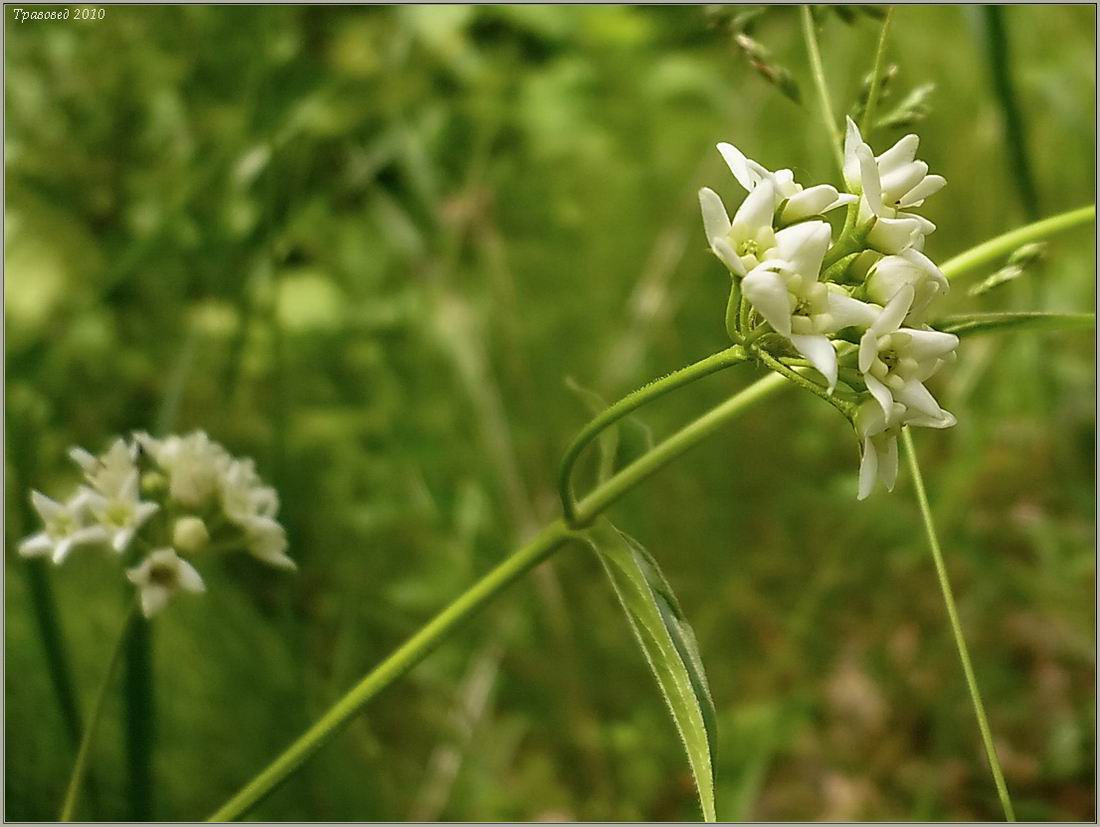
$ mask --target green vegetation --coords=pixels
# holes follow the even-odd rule
[[[127,641],[120,678],[107,696],[77,817],[193,819],[213,813],[434,614],[558,515],[558,461],[596,406],[727,346],[728,275],[707,249],[695,193],[706,184],[735,206],[741,194],[713,145],[728,139],[771,168],[794,164],[799,180],[837,182],[796,7],[749,18],[742,9],[591,7],[107,7],[104,20],[6,21],[6,818],[55,819],[131,593],[97,553],[76,551],[63,569],[16,555],[17,540],[37,529],[27,489],[58,495],[78,481],[67,448],[105,449],[112,433],[206,430],[278,488],[297,576],[235,557],[203,561],[204,597],[178,601]],[[681,646],[680,611],[707,671],[669,677],[713,701],[714,724],[689,746],[713,764],[714,800],[720,819],[964,819],[1000,817],[911,477],[857,504],[857,440],[841,416],[810,394],[785,390],[756,403],[611,506],[608,515],[661,565],[627,542],[633,618]],[[959,418],[955,429],[917,432],[925,485],[1008,789],[1019,819],[1094,819],[1095,353],[1094,234],[1087,225],[1051,237],[1039,261],[977,296],[967,295],[1033,237],[951,262],[961,272],[942,308],[964,335],[957,362],[934,379],[937,398]],[[701,812],[683,747],[596,552],[572,542],[375,699],[250,815],[275,819],[695,819]],[[1033,6],[986,12],[948,7],[896,7],[889,21],[882,84],[864,83],[879,51],[882,20],[861,12],[816,10],[817,41],[835,115],[865,116],[875,147],[918,130],[923,159],[949,182],[924,211],[938,226],[925,249],[939,263],[1031,220],[1081,207],[1095,198],[1095,9]],[[578,496],[656,443],[766,374],[747,365],[716,373],[633,413],[582,460]],[[974,317],[988,312],[1068,315]]]

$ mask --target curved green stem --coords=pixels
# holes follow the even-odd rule
[[[745,361],[747,357],[743,348],[737,344],[645,385],[612,405],[592,420],[584,427],[566,450],[559,470],[559,490],[566,524],[577,529],[586,523],[579,518],[572,480],[573,473],[577,462],[587,446],[597,438],[600,433],[639,407],[672,391],[711,374]]]
[[[1088,206],[1065,212],[1021,227],[989,240],[953,257],[941,265],[941,269],[949,279],[954,279],[998,261],[1022,246],[1095,221],[1096,214],[1095,203]]]
[[[951,586],[943,558],[910,430],[907,426],[902,432],[908,462],[926,533],[951,627],[986,753],[1002,808],[1008,821],[1016,821],[1014,809],[1007,789],[986,716],[983,702],[962,630]]]
[[[814,27],[813,17],[809,5],[802,5],[801,16],[803,33],[822,116],[833,154],[839,169],[843,173],[844,159],[841,147],[841,135],[828,93],[828,89]]]
[[[118,669],[132,623],[138,618],[138,610],[136,600],[124,620],[108,663],[106,672],[98,689],[93,708],[85,726],[59,818],[63,822],[71,821],[78,803],[81,787],[86,771],[91,748],[102,713],[109,688]]]
[[[811,392],[828,402],[839,410],[844,416],[850,420],[854,418],[856,406],[851,403],[841,399],[816,383],[792,369],[766,351],[754,349],[754,354],[758,356],[764,364],[794,384]]]
[[[211,816],[209,821],[226,821],[239,818],[270,793],[336,733],[340,726],[360,710],[364,704],[415,666],[457,627],[484,607],[498,594],[576,535],[560,519],[549,525],[527,544],[506,559],[437,615],[374,669],[336,703],[283,753]],[[781,377],[773,375],[756,382],[668,438],[590,493],[577,507],[578,519],[587,523],[619,498],[747,408],[786,385]]]
[[[893,6],[888,6],[881,28],[871,79],[867,100],[860,126],[860,130],[864,136],[869,135],[873,127],[874,111],[876,107],[882,84],[882,70],[885,54],[888,31],[894,9]]]
[[[743,304],[738,277],[731,277],[731,288],[727,304],[725,316],[725,325],[727,333],[732,340],[741,344],[744,342],[739,316]]]

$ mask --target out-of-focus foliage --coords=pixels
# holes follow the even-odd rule
[[[567,376],[609,398],[725,345],[726,274],[706,251],[694,193],[705,182],[735,203],[736,187],[712,145],[728,139],[771,168],[793,165],[800,179],[830,178],[830,156],[810,100],[801,109],[748,67],[730,32],[697,7],[112,7],[101,22],[6,22],[6,818],[54,818],[75,753],[52,693],[31,606],[26,565],[10,542],[30,531],[23,504],[29,486],[55,493],[75,477],[64,451],[130,429],[205,429],[236,453],[250,453],[281,494],[297,577],[231,559],[206,563],[207,596],[173,605],[154,625],[154,815],[170,820],[203,817],[234,791],[388,651],[555,512],[556,460],[589,411],[564,384]],[[909,483],[857,505],[857,446],[846,424],[818,399],[786,392],[754,410],[614,507],[614,522],[655,550],[698,637],[719,719],[718,814],[725,819],[986,818],[998,813]],[[255,813],[273,819],[672,819],[698,815],[679,740],[596,559],[579,546],[562,552],[386,693]],[[1094,351],[1087,332],[968,340],[936,392],[960,425],[920,437],[926,475],[1005,770],[1021,818],[1094,818]],[[898,7],[889,40],[899,93],[933,83],[920,153],[950,184],[927,210],[939,227],[926,251],[938,260],[1023,222],[977,17],[953,7]],[[1045,214],[1078,206],[1094,198],[1094,8],[1026,6],[1006,10],[1016,84]],[[125,605],[113,568],[90,553],[48,573],[85,715]],[[946,312],[991,309],[1088,310],[1094,303],[1093,240],[1081,230],[1052,243],[1040,270],[975,300],[955,289]],[[820,15],[822,52],[839,112],[849,110],[872,63],[879,22],[868,16]],[[624,427],[619,451],[627,457],[755,377],[746,366],[666,399]],[[100,817],[124,818],[127,798],[118,696],[114,692],[92,762]],[[779,13],[754,30],[776,62],[810,90],[796,14]],[[901,133],[884,127],[868,137],[880,149]]]

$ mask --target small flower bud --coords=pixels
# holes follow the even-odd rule
[[[203,549],[209,541],[209,533],[202,519],[194,516],[186,516],[176,520],[173,530],[173,545],[180,551],[184,553],[195,553]]]
[[[144,495],[152,497],[158,497],[162,495],[167,491],[168,483],[167,477],[163,474],[157,471],[150,471],[143,474],[141,478],[141,490]]]

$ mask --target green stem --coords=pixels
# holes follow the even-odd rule
[[[903,441],[930,549],[932,554],[944,601],[985,750],[1002,808],[1008,821],[1015,821],[1015,814],[1004,779],[986,716],[983,702],[962,630],[951,586],[943,558],[910,430],[907,426],[903,431]]]
[[[843,174],[844,160],[841,144],[841,135],[828,93],[828,89],[816,36],[812,14],[809,5],[803,5],[801,9],[803,34],[813,76],[815,87],[820,104],[821,114],[836,162],[841,173]]]
[[[545,527],[534,539],[507,558],[437,615],[351,689],[293,744],[210,817],[209,821],[227,821],[241,817],[271,792],[338,731],[340,727],[376,695],[406,673],[452,633],[460,624],[474,615],[502,591],[576,535],[560,519]],[[747,408],[786,385],[781,377],[773,375],[760,380],[716,407],[658,445],[589,494],[576,508],[580,522],[589,522],[612,503]]]
[[[998,261],[1025,244],[1045,239],[1062,232],[1094,222],[1096,214],[1095,203],[1026,225],[989,240],[953,257],[941,265],[941,269],[949,279],[954,279]]]
[[[731,277],[731,287],[725,315],[725,325],[727,333],[732,340],[739,343],[743,343],[743,338],[739,315],[742,304],[740,285],[738,277]]]
[[[560,519],[545,528],[532,540],[502,562],[431,620],[381,663],[336,703],[282,754],[210,817],[210,821],[233,820],[243,815],[299,767],[369,700],[416,665],[460,624],[474,614],[500,592],[575,536]]]
[[[840,399],[816,383],[787,366],[766,351],[761,349],[753,351],[765,365],[794,384],[811,392],[828,402],[839,410],[844,416],[850,420],[854,418],[856,406],[851,403]]]
[[[136,601],[125,617],[95,699],[94,705],[85,727],[59,818],[60,821],[71,821],[77,806],[91,748],[109,689],[118,668],[132,624],[138,616]]]
[[[873,118],[881,88],[882,74],[882,68],[885,56],[887,37],[892,15],[894,10],[893,6],[888,6],[881,30],[871,77],[871,82],[860,128],[864,136],[869,135],[873,127]]]
[[[586,447],[610,426],[641,406],[699,379],[745,361],[747,357],[744,349],[738,345],[734,345],[639,388],[606,409],[587,424],[576,437],[565,452],[559,471],[559,491],[566,523],[574,528],[582,527],[585,523],[579,519],[572,478],[576,464]]]

